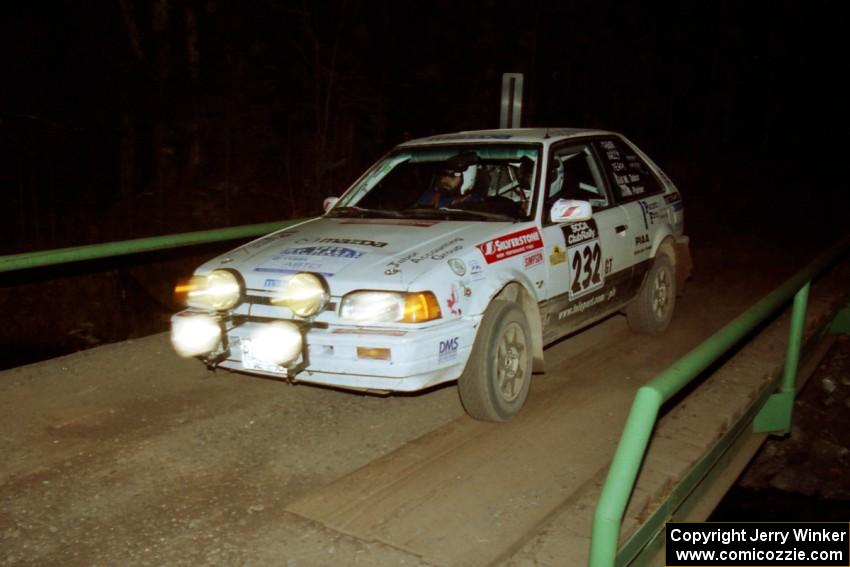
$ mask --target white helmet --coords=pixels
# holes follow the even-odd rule
[[[458,176],[462,176],[463,180],[460,189],[460,194],[465,194],[469,192],[475,184],[478,168],[477,164],[478,158],[474,152],[465,152],[452,157],[447,160],[443,169],[444,174]]]

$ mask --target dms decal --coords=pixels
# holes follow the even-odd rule
[[[539,251],[528,255],[524,257],[523,262],[525,270],[532,267],[543,263],[543,253]]]
[[[562,228],[566,244],[570,246],[598,238],[598,232],[596,223],[593,218],[587,221],[571,223]]]
[[[456,358],[459,344],[459,337],[456,337],[440,341],[439,346],[439,351],[438,353],[439,361],[442,362]]]
[[[268,260],[255,267],[253,271],[260,272],[280,273],[284,274],[305,271],[315,272],[327,276],[332,276],[350,263],[364,255],[366,253],[348,248],[333,246],[307,246],[286,248]]]
[[[477,245],[488,265],[523,253],[542,248],[543,244],[541,235],[536,226],[526,229],[505,235]]]
[[[281,280],[277,279],[269,278],[264,281],[264,288],[277,288],[281,287]]]

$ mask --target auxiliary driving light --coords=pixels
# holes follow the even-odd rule
[[[179,284],[175,289],[175,293],[178,297],[183,299],[188,306],[203,309],[226,310],[231,308],[237,304],[241,297],[241,284],[234,274],[226,270],[214,270],[210,274],[201,276],[193,276],[187,283]]]
[[[276,321],[261,327],[251,334],[250,340],[252,356],[258,360],[284,366],[294,361],[301,354],[303,341],[301,332],[296,324],[285,321]]]
[[[295,314],[301,317],[309,317],[322,310],[330,297],[323,281],[317,276],[311,273],[303,272],[295,275],[290,279],[282,290],[272,299],[272,303],[289,307]]]
[[[221,330],[218,322],[212,316],[201,314],[193,315],[179,316],[173,320],[171,332],[171,341],[177,353],[183,357],[193,357],[208,354],[217,348],[221,340]]]

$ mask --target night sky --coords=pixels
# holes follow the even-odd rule
[[[112,2],[51,2],[10,4],[3,17],[2,54],[5,73],[0,119],[3,202],[0,217],[0,253],[34,250],[301,216],[319,211],[322,196],[340,193],[364,168],[401,140],[435,133],[497,127],[502,72],[525,73],[524,125],[597,127],[623,132],[656,159],[694,204],[721,198],[749,208],[780,195],[813,206],[843,192],[844,133],[848,124],[848,4],[844,2],[681,3],[674,6],[596,2],[408,2],[164,1],[116,0]]]

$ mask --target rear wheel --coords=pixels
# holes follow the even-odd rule
[[[480,420],[500,422],[509,420],[523,407],[528,394],[532,370],[532,348],[530,328],[522,309],[513,302],[495,299],[485,313],[466,367],[458,382],[459,394],[463,405],[469,415]]]
[[[666,254],[660,253],[655,259],[652,267],[646,277],[638,294],[625,311],[630,328],[634,331],[654,335],[664,332],[669,325],[674,310],[676,295],[676,281],[671,260]]]

